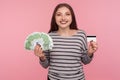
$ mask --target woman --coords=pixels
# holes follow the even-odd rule
[[[77,28],[77,26],[75,16],[73,10],[71,6],[65,3],[62,3],[57,5],[53,13],[52,19],[51,22],[51,27],[49,31],[49,34],[53,40],[54,47],[53,48],[51,51],[42,51],[40,45],[36,45],[34,50],[34,54],[39,57],[40,61],[40,64],[45,68],[47,68],[49,65],[48,76],[48,80],[85,80],[85,78],[83,70],[83,64],[87,64],[90,63],[93,57],[93,53],[95,53],[98,47],[96,42],[92,41],[91,41],[89,45],[87,43],[87,39],[86,35],[84,31]]]

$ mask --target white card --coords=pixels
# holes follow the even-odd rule
[[[96,42],[96,36],[87,36],[87,42],[93,41],[92,40]]]

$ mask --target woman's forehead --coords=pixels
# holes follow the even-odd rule
[[[55,12],[70,12],[70,10],[66,7],[65,6],[58,8],[59,9]]]

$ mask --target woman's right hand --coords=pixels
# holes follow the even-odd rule
[[[44,61],[46,58],[40,45],[38,44],[37,43],[34,49],[34,54],[39,57],[41,61]]]

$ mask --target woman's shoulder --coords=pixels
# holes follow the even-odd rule
[[[85,30],[81,29],[80,30],[79,28],[78,33],[77,35],[81,38],[82,37],[86,38],[87,37],[86,34]]]
[[[47,34],[51,35],[49,36],[53,36],[56,35],[56,31],[53,31]]]
[[[85,30],[81,29],[78,29],[78,33],[80,34],[81,33],[86,34]]]

